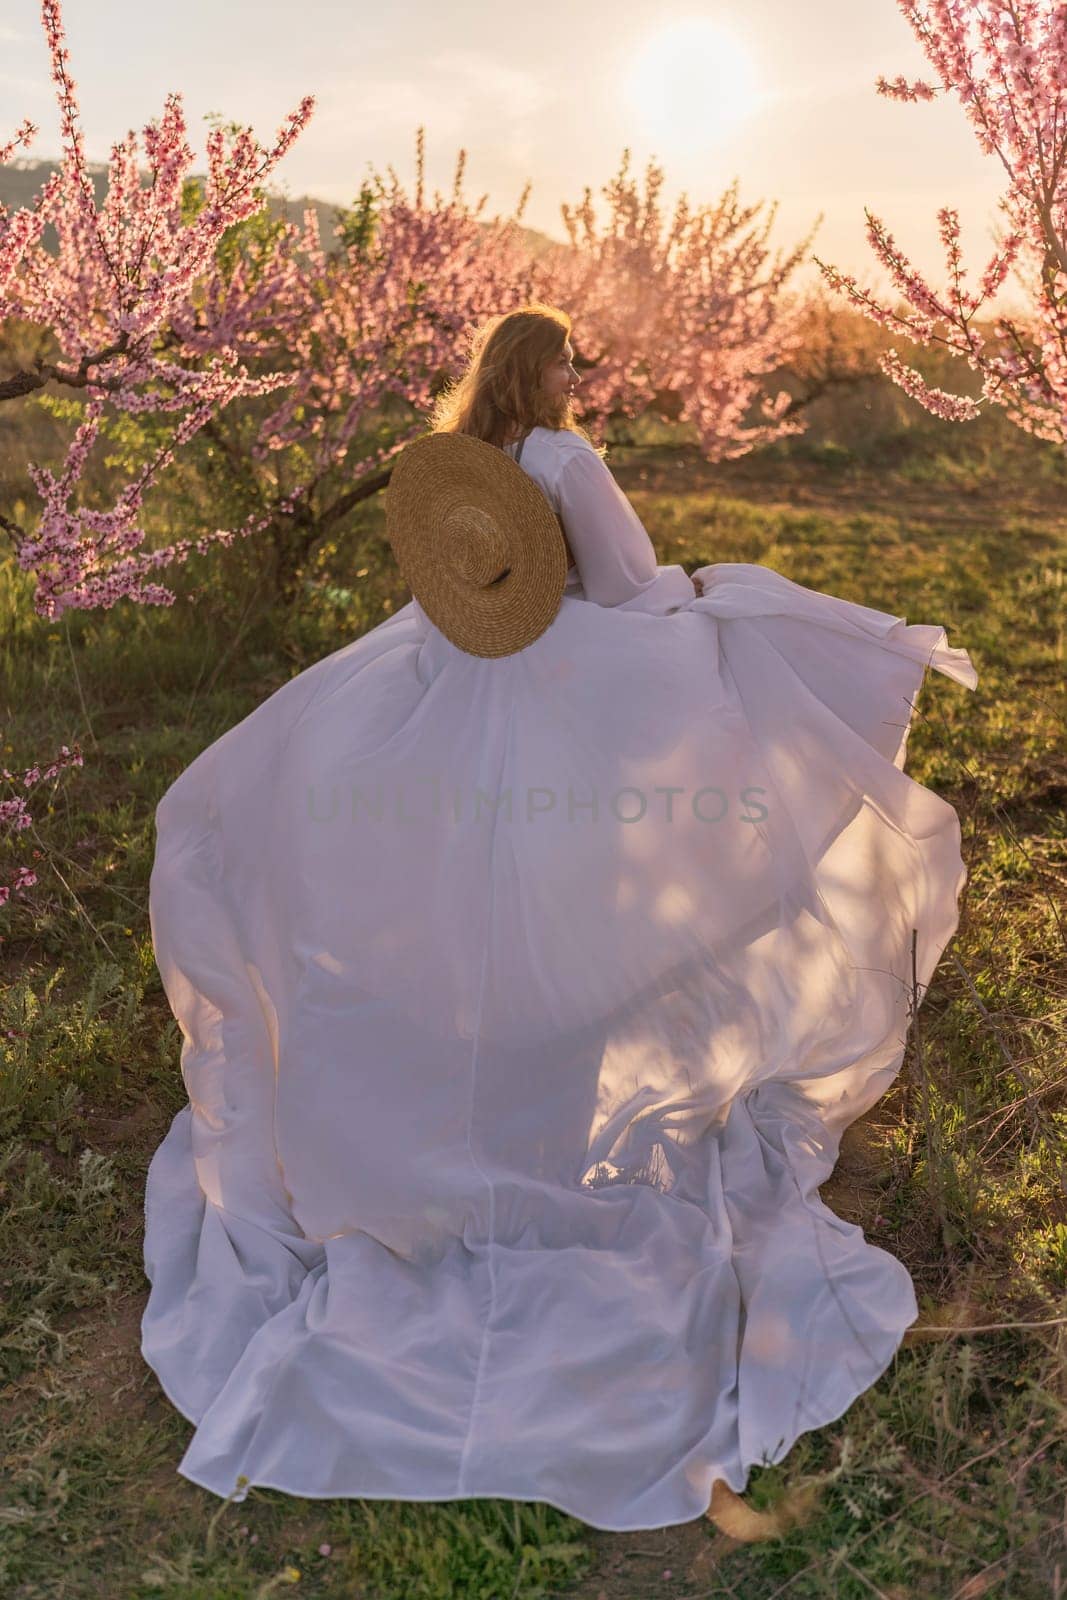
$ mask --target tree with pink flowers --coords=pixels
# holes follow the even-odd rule
[[[539,258],[533,272],[537,297],[565,305],[575,321],[580,364],[589,368],[582,385],[583,420],[595,426],[650,413],[692,425],[706,460],[734,459],[806,426],[790,409],[789,393],[764,394],[764,381],[800,343],[799,305],[785,296],[786,283],[807,252],[811,234],[783,258],[780,250],[770,263],[767,239],[777,208],[758,219],[761,204],[742,205],[736,178],[716,203],[693,208],[686,194],[680,197],[670,218],[664,216],[659,197],[665,174],[656,162],[647,163],[643,195],[629,169],[630,151],[625,150],[618,174],[603,189],[609,212],[599,226],[588,186],[578,208],[561,207],[569,243]]]
[[[977,399],[931,388],[892,348],[880,357],[883,371],[930,412],[952,420],[973,420],[985,400],[1003,406],[1014,424],[1041,439],[1067,444],[1067,5],[1059,0],[898,0],[898,4],[939,78],[942,92],[957,96],[984,152],[998,156],[1009,181],[1000,203],[1008,224],[974,291],[965,287],[958,212],[948,205],[937,212],[947,271],[947,288],[937,292],[910,263],[882,221],[866,210],[868,239],[907,305],[893,310],[857,284],[855,278],[815,258],[824,276],[869,318],[923,345],[942,344],[982,375],[981,394]],[[991,344],[974,323],[979,309],[999,291],[1013,267],[1028,292],[1031,315],[1023,324],[1006,315],[995,320]],[[880,94],[907,102],[932,99],[938,91],[928,82],[877,78]]]
[[[156,567],[185,556],[193,541],[144,553],[140,515],[145,495],[180,448],[213,415],[236,398],[268,392],[289,381],[285,372],[252,376],[224,340],[182,348],[173,331],[195,301],[198,282],[228,229],[263,206],[262,179],[276,166],[312,113],[313,99],[306,96],[266,152],[245,129],[229,144],[218,129],[208,139],[208,172],[204,204],[191,222],[183,216],[184,178],[192,159],[179,95],[169,97],[161,120],[143,130],[150,182],[142,186],[134,132],[112,148],[107,199],[98,214],[87,166],[58,0],[43,0],[42,15],[60,113],[63,160],[31,205],[10,214],[0,207],[0,321],[16,317],[40,328],[55,346],[53,356],[0,379],[0,400],[14,400],[39,391],[51,380],[85,397],[83,416],[59,471],[29,467],[42,506],[32,532],[0,511],[0,526],[12,541],[18,565],[36,576],[35,609],[51,621],[67,610],[111,606],[123,596],[144,603],[165,603],[174,596],[146,579]],[[108,509],[97,510],[71,502],[107,413],[173,416],[168,436]],[[63,745],[56,760],[2,776],[25,791],[83,761],[79,749]],[[0,802],[0,834],[17,834],[31,824],[23,794]],[[24,866],[0,884],[0,904],[37,881],[34,869]],[[37,129],[26,120],[0,151],[2,161],[30,141]],[[59,251],[50,255],[40,242],[49,221],[58,233]],[[196,541],[197,547],[234,537],[233,530],[219,530]]]
[[[147,579],[153,570],[188,553],[172,546],[143,553],[144,530],[139,520],[146,493],[183,444],[217,411],[239,397],[267,392],[289,381],[285,373],[250,374],[223,338],[186,347],[174,333],[195,303],[197,285],[227,229],[263,207],[262,179],[277,165],[309,118],[314,102],[308,95],[288,119],[270,150],[264,151],[246,128],[228,144],[221,129],[208,136],[205,202],[191,222],[183,218],[183,181],[192,161],[180,95],[169,96],[161,119],[143,129],[150,182],[141,184],[138,139],[133,131],[110,151],[107,196],[99,214],[87,168],[58,0],[43,0],[42,13],[60,112],[63,161],[30,208],[0,218],[0,318],[18,317],[51,333],[57,356],[0,381],[0,401],[32,393],[52,379],[85,395],[84,414],[60,471],[30,468],[42,509],[32,534],[0,514],[0,524],[13,541],[18,564],[37,576],[36,610],[51,619],[71,608],[109,607],[122,597],[158,604],[174,598]],[[174,426],[153,457],[105,511],[70,503],[107,411],[174,416]],[[56,228],[60,250],[52,256],[40,244],[47,222]],[[235,536],[222,530],[202,536],[197,545]],[[25,123],[15,140],[24,143],[32,128]]]

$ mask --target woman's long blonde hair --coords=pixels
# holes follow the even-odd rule
[[[537,426],[575,432],[593,443],[584,427],[576,419],[572,398],[565,393],[555,400],[545,397],[541,377],[547,365],[561,356],[571,330],[571,318],[562,310],[541,302],[532,302],[512,311],[493,316],[474,331],[470,339],[468,363],[462,375],[445,387],[435,400],[429,419],[430,430],[470,434],[501,447],[509,431]]]

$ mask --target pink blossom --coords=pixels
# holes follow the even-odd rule
[[[150,182],[140,183],[137,136],[133,132],[112,147],[106,195],[98,212],[89,176],[58,0],[42,0],[42,16],[60,112],[63,160],[31,208],[0,218],[0,316],[16,316],[49,330],[62,352],[58,360],[0,382],[0,400],[25,394],[53,379],[84,395],[85,411],[60,470],[30,469],[42,506],[33,536],[3,517],[0,524],[13,540],[19,565],[36,576],[35,607],[44,618],[127,598],[150,604],[171,603],[174,595],[145,577],[158,566],[185,559],[189,546],[172,545],[146,556],[138,553],[145,532],[135,518],[144,497],[181,448],[221,409],[235,401],[272,392],[293,381],[285,370],[251,372],[226,336],[186,346],[177,326],[194,318],[200,279],[213,265],[224,231],[263,208],[262,183],[308,120],[314,103],[309,95],[290,113],[268,151],[244,128],[229,141],[218,129],[208,137],[209,173],[203,207],[191,218],[183,217],[183,185],[192,160],[180,95],[168,95],[161,119],[143,129]],[[105,415],[121,411],[175,415],[170,434],[109,511],[91,513],[71,503]],[[51,256],[39,242],[49,221],[59,236],[59,251]],[[218,530],[202,537],[222,541],[236,530]]]
[[[72,749],[63,743],[56,759],[47,765],[43,771],[38,763],[33,764],[19,775],[4,766],[0,768],[0,779],[12,784],[19,784],[27,790],[54,778],[68,766],[83,766],[83,758],[77,744]],[[0,800],[0,838],[22,831],[32,825],[32,818],[22,795]],[[0,882],[0,906],[7,904],[13,892],[19,894],[38,882],[36,872],[23,865],[18,865],[13,879]]]
[[[658,198],[665,172],[653,161],[646,166],[643,195],[629,171],[630,152],[626,149],[618,175],[602,189],[609,208],[602,228],[598,226],[589,187],[579,208],[561,207],[569,244],[535,259],[532,275],[534,296],[565,305],[574,319],[582,361],[589,364],[580,389],[581,416],[588,427],[602,426],[610,416],[634,417],[659,408],[668,396],[678,419],[692,424],[707,460],[730,459],[803,429],[804,421],[788,413],[790,394],[763,395],[764,380],[800,342],[798,311],[785,309],[785,283],[804,257],[810,236],[783,258],[770,261],[766,241],[775,211],[755,221],[759,207],[741,203],[736,178],[716,203],[693,208],[685,194],[676,203],[672,216],[664,217]],[[744,423],[754,405],[761,420]]]
[[[954,94],[972,125],[981,149],[1001,161],[1008,183],[1000,204],[1009,224],[1005,238],[982,272],[977,291],[964,291],[958,213],[947,206],[937,213],[950,284],[940,295],[905,260],[888,231],[868,213],[868,236],[876,254],[916,316],[910,318],[888,309],[846,275],[815,258],[825,277],[868,317],[926,344],[938,343],[962,357],[982,378],[982,399],[1003,406],[1014,423],[1039,438],[1067,444],[1067,168],[1064,130],[1067,126],[1067,6],[1060,0],[898,0],[898,5],[940,79],[943,91]],[[980,307],[998,293],[1011,269],[1026,273],[1035,285],[1025,326],[1000,318],[994,327],[1000,347],[988,346],[972,323]],[[893,380],[933,413],[962,421],[974,417],[982,401],[930,389],[892,353],[883,366]],[[877,78],[878,92],[904,101],[932,97],[930,85]]]

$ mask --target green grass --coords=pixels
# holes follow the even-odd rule
[[[961,921],[912,1032],[905,1069],[891,1091],[848,1135],[824,1199],[910,1268],[928,1335],[910,1336],[886,1376],[831,1427],[802,1437],[782,1465],[752,1474],[748,1498],[759,1508],[788,1502],[806,1478],[819,1483],[817,1514],[778,1543],[740,1545],[705,1522],[635,1536],[600,1534],[540,1503],[303,1501],[261,1489],[240,1505],[219,1502],[174,1471],[192,1428],[167,1402],[140,1356],[142,1196],[147,1162],[185,1096],[177,1065],[180,1039],[155,971],[146,913],[155,802],[193,756],[294,673],[379,621],[408,598],[388,558],[380,506],[370,506],[318,559],[296,608],[282,615],[240,575],[242,555],[218,550],[167,580],[200,596],[167,609],[118,608],[49,625],[32,616],[27,576],[0,563],[0,685],[6,765],[18,767],[78,738],[86,766],[34,794],[35,828],[19,839],[21,858],[40,848],[41,880],[25,903],[0,913],[4,981],[0,999],[0,1361],[6,1478],[0,1515],[0,1592],[14,1600],[92,1596],[242,1600],[292,1586],[305,1595],[410,1600],[681,1596],[855,1600],[916,1596],[1034,1600],[1067,1588],[1062,1522],[1067,1404],[1067,1194],[1065,1068],[1067,877],[1067,517],[1062,456],[992,421],[980,432],[926,428],[902,444],[889,433],[866,448],[816,436],[717,468],[664,446],[614,452],[611,463],[657,542],[661,562],[760,561],[800,582],[946,628],[973,656],[981,681],[975,694],[929,674],[909,746],[908,770],[958,807],[970,873]]]

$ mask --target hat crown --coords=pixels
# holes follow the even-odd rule
[[[501,578],[510,568],[507,540],[497,521],[478,505],[458,505],[442,519],[440,552],[441,560],[449,565],[457,579],[477,588],[486,588]]]

